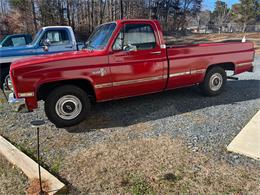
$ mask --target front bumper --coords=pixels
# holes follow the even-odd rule
[[[15,98],[15,97],[14,93],[10,90],[8,90],[4,89],[4,92],[7,98],[8,102],[11,107],[13,111],[20,112],[28,112],[28,111],[25,100],[24,98],[18,98],[20,99]]]
[[[14,93],[10,93],[8,97],[8,102],[11,106],[13,111],[20,112],[27,112],[29,111],[26,105],[25,100],[24,98],[18,99],[15,98]]]

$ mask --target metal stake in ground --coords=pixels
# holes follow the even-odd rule
[[[39,139],[40,137],[39,132],[40,126],[42,126],[46,123],[42,120],[34,120],[36,121],[32,121],[31,124],[34,128],[35,126],[37,130],[37,153],[38,167],[39,177],[40,191],[40,195],[43,195],[44,193],[43,189],[42,188],[41,172],[40,165],[40,146]]]

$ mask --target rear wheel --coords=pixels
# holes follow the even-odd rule
[[[224,69],[220,67],[213,67],[207,71],[204,81],[200,85],[200,87],[202,91],[205,95],[212,96],[219,95],[223,90],[226,83],[227,78],[226,73]]]
[[[54,123],[57,127],[67,127],[75,125],[81,122],[86,118],[91,106],[90,101],[86,93],[80,88],[73,85],[65,85],[67,86],[63,86],[55,88],[48,96],[45,102],[45,110],[46,114],[50,121]]]

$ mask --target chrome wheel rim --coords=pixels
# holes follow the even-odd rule
[[[209,86],[212,91],[218,91],[221,87],[223,83],[223,78],[221,74],[220,73],[216,73],[212,75],[210,79]]]
[[[76,96],[70,95],[66,95],[62,97],[57,101],[57,102],[55,106],[55,110],[58,116],[63,119],[66,120],[70,120],[74,119],[81,113],[82,109],[82,104],[80,100]]]

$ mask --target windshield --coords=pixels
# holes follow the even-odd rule
[[[7,35],[3,36],[0,40],[0,44],[2,44],[2,42],[6,39]]]
[[[41,33],[42,33],[43,29],[41,29],[34,35],[33,40],[30,44],[30,45],[34,45],[36,42]]]
[[[105,48],[116,26],[116,24],[114,23],[110,23],[99,26],[95,30],[89,38],[87,44],[87,49],[96,50],[101,50]]]

